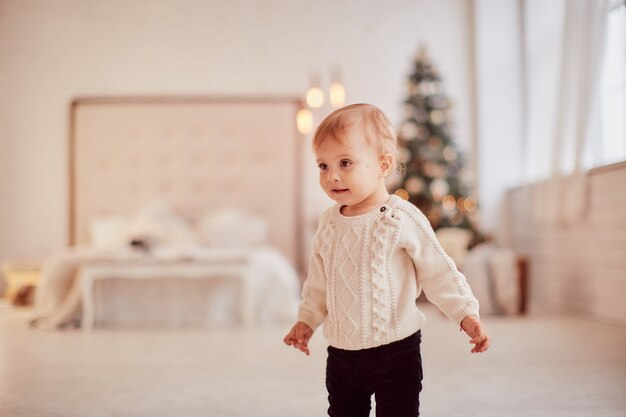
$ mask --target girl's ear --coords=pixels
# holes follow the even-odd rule
[[[380,172],[381,176],[386,178],[391,172],[393,167],[393,158],[391,154],[387,153],[380,157]]]

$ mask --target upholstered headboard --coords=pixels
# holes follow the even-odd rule
[[[300,262],[300,181],[299,166],[302,137],[298,134],[295,126],[296,114],[301,105],[298,99],[191,98],[171,98],[81,98],[72,102],[70,122],[70,244],[85,243],[88,239],[89,223],[95,216],[132,214],[148,202],[158,198],[166,201],[181,214],[193,220],[213,209],[225,207],[235,207],[264,217],[269,224],[269,240],[296,265]]]

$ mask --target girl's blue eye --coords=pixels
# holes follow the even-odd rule
[[[349,167],[352,164],[351,161],[347,160],[341,160],[340,163],[340,167],[345,168]]]
[[[327,169],[327,165],[325,163],[321,163],[320,165],[319,163],[319,168],[321,171],[325,171]]]

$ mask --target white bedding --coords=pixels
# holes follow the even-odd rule
[[[225,265],[241,265],[248,286],[247,307],[256,323],[279,321],[292,321],[295,317],[299,296],[299,280],[296,272],[289,262],[276,250],[270,247],[230,248],[208,248],[193,244],[163,246],[152,250],[150,255],[130,248],[110,249],[106,250],[87,247],[71,247],[63,249],[52,255],[44,264],[41,282],[36,292],[34,313],[30,324],[35,328],[56,329],[80,323],[82,314],[83,284],[80,278],[82,269],[91,265],[104,265],[115,266],[118,272],[126,267],[140,268],[144,265],[154,271],[155,264],[167,266],[168,270],[180,271],[180,274],[171,274],[169,284],[155,279],[153,286],[163,286],[162,291],[171,291],[179,281],[182,286],[188,284],[183,281],[194,269],[201,272]],[[237,315],[242,306],[228,305],[242,302],[240,297],[229,295],[225,292],[211,294],[211,308],[202,310],[204,315],[208,310],[214,315]],[[145,299],[132,299],[120,310],[118,301],[114,319],[126,313],[130,323],[142,323],[137,316],[141,303],[158,302],[154,288],[145,292]],[[198,285],[197,296],[203,296],[202,291],[221,291],[219,287]],[[178,314],[187,317],[198,312],[173,310],[170,316]],[[99,317],[95,323],[116,323],[109,317]],[[192,308],[198,308],[198,301],[203,298],[195,297],[195,303],[182,302]],[[169,324],[185,321],[176,317],[167,317]],[[124,276],[114,276],[116,282],[123,282]],[[103,314],[101,307],[95,314]],[[213,277],[209,277],[204,281],[210,281]]]

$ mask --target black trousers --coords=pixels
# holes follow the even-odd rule
[[[371,394],[375,395],[377,417],[412,417],[419,416],[419,394],[422,388],[422,369],[420,349],[421,333],[418,332],[402,340],[374,348],[354,351],[344,350],[329,346],[326,373],[326,385],[328,392],[329,405],[328,414],[332,417],[368,417],[371,409]]]

